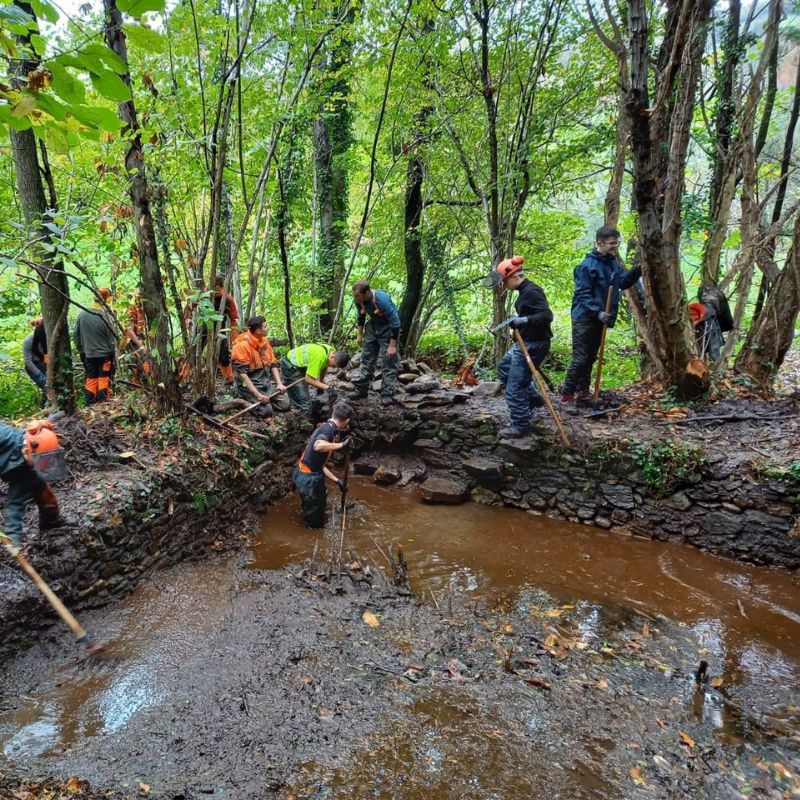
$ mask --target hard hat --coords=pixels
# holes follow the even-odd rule
[[[509,259],[501,261],[491,273],[483,279],[483,285],[488,288],[493,288],[497,286],[506,279],[514,275],[522,272],[522,266],[525,260],[523,256],[514,256]]]
[[[25,432],[22,450],[23,454],[44,481],[57,481],[67,477],[67,473],[63,450],[51,423],[47,420],[38,420],[29,424]]]

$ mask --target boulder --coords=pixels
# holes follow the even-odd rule
[[[375,471],[373,477],[375,483],[383,485],[390,485],[399,481],[402,475],[401,468],[401,461],[397,458],[390,458],[381,462]]]
[[[449,477],[435,476],[428,478],[416,488],[422,498],[423,502],[431,504],[460,504],[468,498],[469,488],[465,483]]]
[[[470,458],[462,461],[462,467],[467,474],[473,477],[480,483],[484,485],[493,485],[502,481],[504,470],[503,462],[496,460],[480,458]]]
[[[433,375],[423,375],[418,378],[406,386],[407,390],[413,394],[417,394],[434,391],[440,388],[441,385],[439,380]]]
[[[424,374],[433,374],[434,370],[424,362],[417,362],[416,366],[419,371]]]
[[[418,373],[405,372],[398,375],[398,380],[400,383],[407,384],[412,382],[419,377]]]
[[[472,388],[471,396],[480,398],[485,397],[492,397],[499,396],[502,392],[502,384],[498,381],[483,381]]]

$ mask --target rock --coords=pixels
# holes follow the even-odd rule
[[[417,373],[405,372],[398,375],[398,381],[405,384],[411,383],[419,377]]]
[[[415,460],[403,461],[401,465],[401,474],[400,485],[404,486],[424,480],[427,475],[427,467],[422,463]]]
[[[438,439],[421,438],[414,441],[412,447],[419,449],[440,449],[443,445],[442,441]]]
[[[678,492],[663,501],[663,504],[678,511],[686,511],[692,507],[692,500],[683,492]]]
[[[416,490],[421,494],[423,502],[433,504],[460,504],[467,499],[469,492],[466,484],[453,478],[436,476],[427,478]]]
[[[499,396],[502,392],[502,384],[498,381],[483,381],[472,388],[472,396],[478,398]]]
[[[602,484],[599,488],[609,505],[615,508],[628,509],[634,509],[636,505],[633,493],[630,487],[623,485]]]
[[[391,458],[381,462],[375,471],[373,477],[374,482],[381,485],[390,485],[400,480],[402,473],[400,460],[396,458]]]
[[[381,462],[380,454],[372,452],[359,457],[353,464],[354,471],[356,475],[369,476],[373,475],[376,471]]]
[[[504,473],[504,466],[502,462],[497,460],[476,458],[462,460],[462,467],[467,474],[474,478],[480,483],[484,485],[491,485],[496,484],[502,481]]]
[[[495,506],[499,506],[503,505],[502,498],[494,492],[482,486],[478,486],[472,490],[471,499],[475,502],[484,505]]]
[[[416,394],[435,391],[441,387],[440,381],[433,375],[422,375],[411,383],[406,385],[407,391]]]
[[[723,502],[721,505],[722,508],[730,513],[737,514],[741,513],[741,509],[733,503]]]
[[[594,519],[594,524],[601,528],[608,529],[612,528],[612,522],[608,518],[602,517],[598,517]]]
[[[541,461],[542,455],[542,450],[541,443],[529,436],[522,439],[503,440],[498,446],[496,450],[496,454],[505,460],[518,466],[530,466]]]
[[[428,366],[425,362],[417,362],[416,366],[419,371],[424,374],[433,374],[434,372],[432,368]]]
[[[416,363],[413,359],[409,358],[401,360],[399,367],[402,372],[413,373],[419,374],[420,371]]]

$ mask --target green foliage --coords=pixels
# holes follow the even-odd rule
[[[206,493],[204,490],[200,490],[195,492],[192,499],[192,504],[197,513],[201,515],[205,513],[208,508],[208,498]]]
[[[645,482],[657,496],[666,497],[684,485],[697,482],[707,467],[700,448],[671,440],[639,444],[633,450],[633,463],[641,472]]]

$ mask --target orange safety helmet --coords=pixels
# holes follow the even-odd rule
[[[67,477],[67,472],[64,457],[64,452],[51,422],[47,420],[38,420],[29,424],[24,436],[22,451],[24,457],[33,467],[43,480],[50,481],[57,481]]]
[[[522,272],[522,266],[525,260],[524,256],[512,256],[511,258],[501,261],[483,281],[483,285],[488,288],[493,288],[497,286],[506,279]]]

